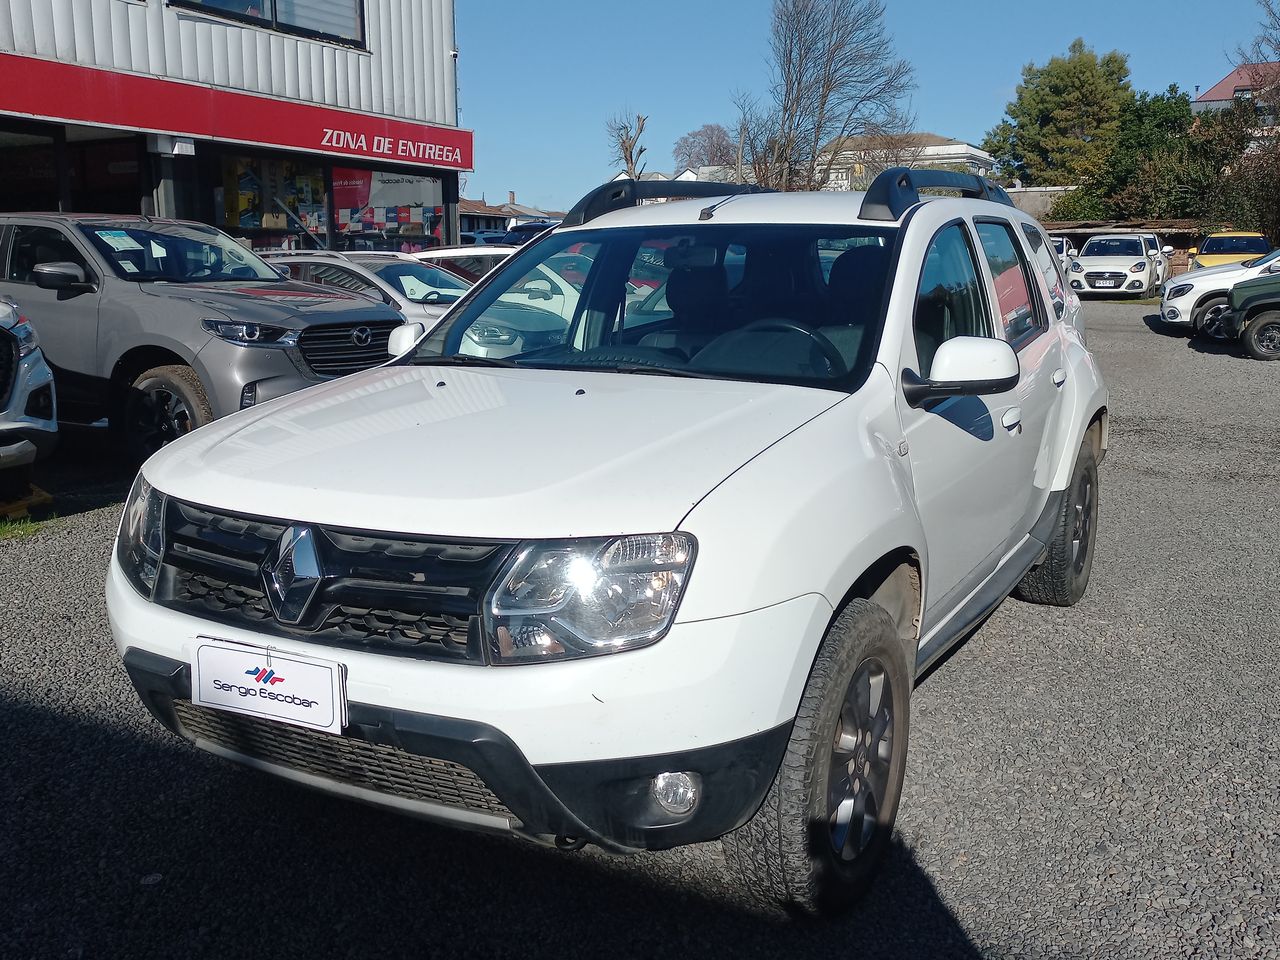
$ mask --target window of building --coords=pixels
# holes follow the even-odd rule
[[[1017,242],[1011,225],[1002,221],[983,221],[976,224],[979,238],[992,274],[1000,317],[1007,340],[1016,348],[1032,339],[1049,327],[1031,295],[1032,275],[1026,260]]]
[[[282,247],[304,249],[325,246],[324,176],[321,165],[298,160],[224,155],[221,161],[222,184],[215,188],[214,216],[221,218],[217,225],[233,235],[247,237],[255,249]]]
[[[170,0],[171,4],[230,18],[284,32],[360,46],[364,46],[363,0]]]
[[[332,170],[336,227],[342,249],[416,252],[442,243],[444,229],[443,184],[439,178],[335,166]]]
[[[943,229],[932,241],[926,255],[920,283],[914,321],[915,340],[921,376],[927,379],[938,347],[947,340],[960,336],[991,337],[991,327],[971,244],[963,225],[956,223]]]

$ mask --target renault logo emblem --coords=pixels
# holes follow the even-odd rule
[[[365,326],[361,326],[354,329],[351,334],[351,340],[354,345],[360,347],[366,347],[370,345],[372,341],[372,332],[370,328]]]
[[[324,577],[320,558],[316,532],[309,526],[294,525],[285,531],[273,552],[261,566],[266,593],[276,617],[281,623],[295,625],[302,620]]]

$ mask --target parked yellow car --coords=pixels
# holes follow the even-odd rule
[[[1225,231],[1210,234],[1203,239],[1199,246],[1188,250],[1191,258],[1190,269],[1218,266],[1241,262],[1265,255],[1271,251],[1271,245],[1261,232]]]

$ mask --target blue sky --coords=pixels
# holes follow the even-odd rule
[[[603,124],[612,113],[628,108],[650,116],[645,137],[649,170],[671,170],[671,146],[680,135],[710,121],[732,126],[734,91],[764,92],[770,0],[651,0],[630,4],[585,0],[456,0],[461,125],[476,131],[476,169],[464,186],[465,196],[500,202],[514,189],[519,201],[549,209],[566,209],[585,191],[612,176]],[[1004,13],[1011,5],[965,4],[951,0],[886,0],[888,22],[900,54],[915,64],[917,84],[912,100],[920,129],[975,142],[1000,119],[1027,62],[1043,63],[1080,35],[1099,52],[1116,49],[1128,53],[1134,88],[1161,91],[1173,82],[1187,90],[1206,89],[1231,70],[1230,52],[1254,36],[1258,19],[1256,0],[1022,0],[1017,16]]]

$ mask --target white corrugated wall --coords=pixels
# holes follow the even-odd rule
[[[163,0],[0,0],[0,50],[213,85],[224,88],[445,125],[456,124],[456,64],[451,55],[454,38],[454,0],[364,0],[367,50],[358,50],[269,31],[167,5]]]

